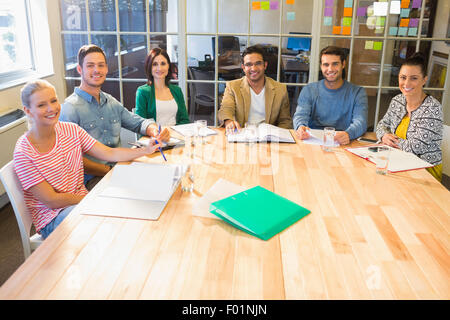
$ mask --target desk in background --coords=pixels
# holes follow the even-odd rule
[[[208,137],[208,144],[196,147],[196,193],[186,194],[177,189],[158,221],[137,220],[83,215],[76,209],[23,264],[0,289],[0,299],[446,299],[450,298],[449,217],[450,207],[449,192],[424,169],[381,176],[376,174],[373,164],[340,148],[331,153],[322,151],[320,147],[301,143],[293,144],[228,144],[221,128],[219,135]],[[263,241],[218,220],[194,217],[191,213],[195,201],[221,177],[248,187],[260,185],[309,209],[313,212],[268,241]],[[165,153],[169,161],[178,162],[182,157],[182,149],[174,149]],[[138,161],[163,162],[161,155],[157,153]],[[92,201],[97,191],[97,187],[82,201]],[[98,186],[107,182],[108,174]]]

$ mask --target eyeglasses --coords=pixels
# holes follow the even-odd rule
[[[244,67],[249,68],[253,67],[252,66],[260,67],[265,63],[262,61],[257,61],[254,63],[248,62],[244,64]]]

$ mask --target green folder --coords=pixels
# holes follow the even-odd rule
[[[311,211],[260,186],[255,187],[247,190],[224,199],[211,203],[210,208],[210,212],[237,228],[261,239],[267,240],[299,220],[311,212]]]

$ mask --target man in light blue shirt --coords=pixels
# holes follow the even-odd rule
[[[77,70],[81,76],[81,82],[80,87],[75,88],[74,93],[65,99],[61,109],[60,120],[77,123],[93,137],[102,143],[110,147],[116,147],[120,146],[120,132],[122,127],[134,132],[154,137],[160,140],[167,141],[170,137],[169,131],[166,129],[160,133],[154,119],[145,119],[137,115],[131,113],[118,101],[111,95],[101,91],[101,87],[105,81],[108,70],[106,61],[106,57],[102,49],[94,45],[87,45],[80,48],[78,55],[78,61]],[[102,177],[112,168],[112,163],[107,163],[97,159],[85,156],[83,160],[85,172],[85,184],[95,176]]]
[[[367,114],[368,110],[367,95],[365,89],[361,87],[350,83],[343,79],[343,70],[345,67],[345,62],[346,54],[342,48],[330,46],[323,49],[320,54],[320,63],[321,69],[324,79],[318,82],[308,84],[301,92],[298,99],[297,108],[293,118],[294,128],[298,137],[303,140],[310,138],[307,128],[320,129],[327,127],[334,127],[336,130],[335,140],[342,145],[348,144],[352,140],[357,138],[366,132],[367,128]]]

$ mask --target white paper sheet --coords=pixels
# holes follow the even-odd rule
[[[193,136],[196,134],[197,130],[197,124],[195,123],[188,123],[190,124],[185,124],[181,125],[171,126],[171,128],[180,134],[184,136]],[[207,127],[206,129],[201,132],[206,136],[212,135],[216,135],[218,133],[217,132]]]
[[[131,165],[116,165],[113,171],[107,187],[99,194],[100,196],[140,200],[163,201],[167,201],[171,195],[176,168],[175,166],[143,163],[135,162]]]
[[[323,139],[324,131],[319,129],[309,129],[310,131],[310,138],[301,141],[304,142],[302,143],[317,145],[323,145]],[[333,147],[337,147],[340,146],[339,142],[335,141]]]

